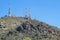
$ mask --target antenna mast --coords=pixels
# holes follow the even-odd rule
[[[8,16],[10,16],[10,0],[8,3]]]
[[[29,8],[25,8],[26,12],[25,10],[25,18],[28,18],[26,19],[30,18],[30,8],[28,9]]]
[[[28,8],[25,8],[26,12],[25,10],[25,20],[26,18],[29,23],[30,23],[30,8],[26,9]]]

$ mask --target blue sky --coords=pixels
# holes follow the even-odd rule
[[[57,27],[60,28],[60,0],[0,0],[0,17],[6,15],[7,15],[8,11],[8,2],[10,1],[11,14],[13,15],[22,16],[23,16],[25,12],[25,8],[32,8],[30,10],[31,18],[36,19],[40,21],[46,22],[46,23]]]

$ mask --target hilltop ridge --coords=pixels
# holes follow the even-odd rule
[[[27,40],[25,39],[32,40],[60,40],[60,29],[59,29],[55,27],[40,21],[31,19],[32,18],[20,17],[16,16],[12,17],[14,16],[9,17],[5,16],[5,17],[0,18],[0,40]]]

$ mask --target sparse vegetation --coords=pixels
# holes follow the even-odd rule
[[[30,22],[32,23],[27,22],[27,20],[23,17],[8,17],[6,16],[1,18],[0,17],[0,21],[1,22],[2,22],[3,22],[3,25],[1,25],[1,23],[0,23],[0,36],[0,40],[60,40],[60,29],[57,28],[49,25],[43,22],[39,22],[38,20],[34,20],[30,19]]]

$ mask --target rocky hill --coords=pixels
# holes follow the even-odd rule
[[[6,17],[1,17],[0,20],[0,40],[60,40],[60,29],[59,29],[56,27],[52,26],[40,21],[31,19],[32,18],[19,17],[12,17],[14,16],[9,17],[5,16]]]

